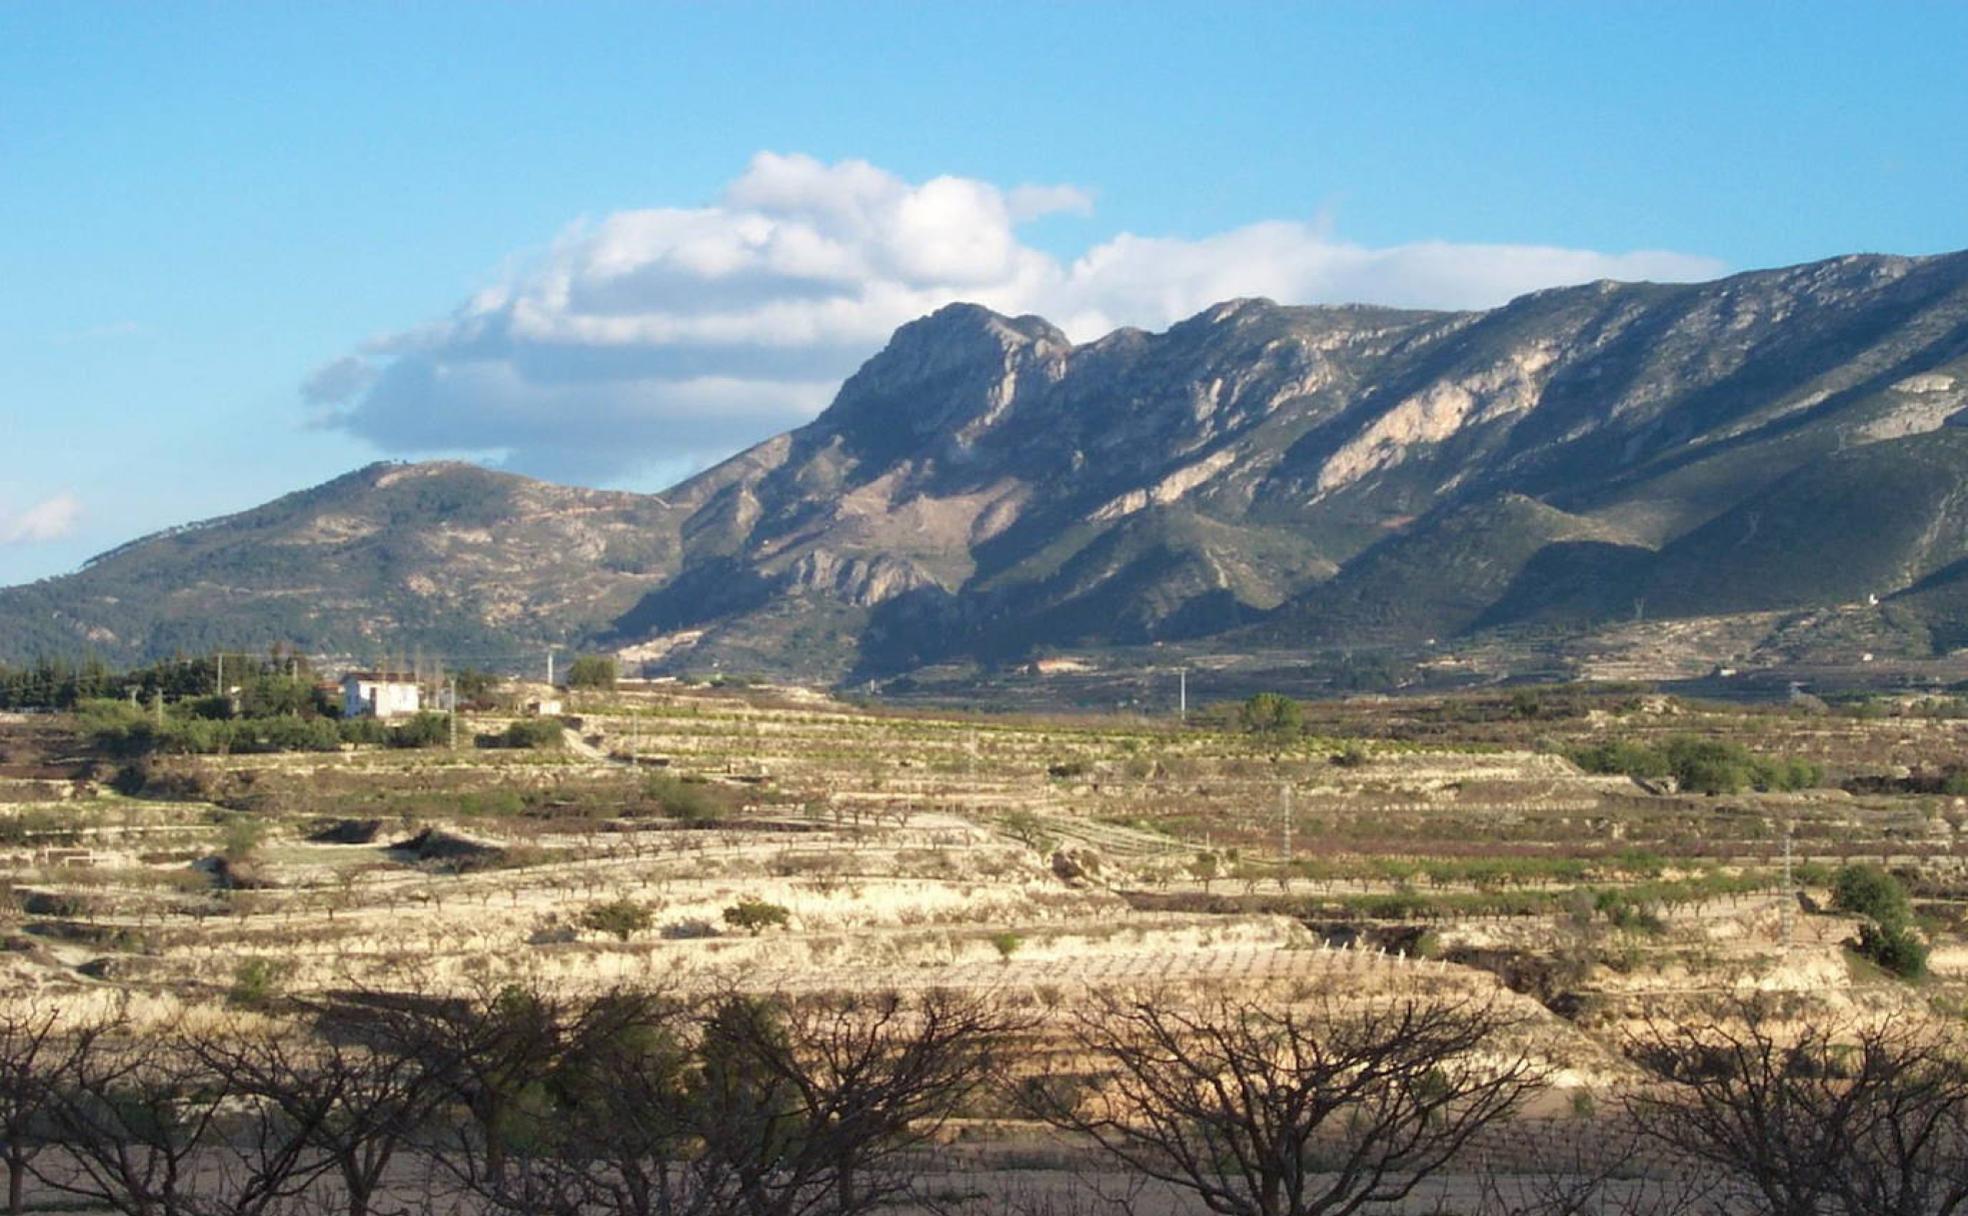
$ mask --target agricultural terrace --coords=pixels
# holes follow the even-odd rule
[[[314,752],[130,755],[91,741],[73,715],[13,715],[0,722],[0,870],[5,883],[0,986],[77,1009],[272,1011],[293,998],[354,991],[481,992],[512,984],[572,993],[634,984],[679,993],[971,992],[1051,1012],[1150,989],[1175,1002],[1458,990],[1503,1002],[1527,1019],[1555,1112],[1632,1081],[1623,1036],[1674,1009],[1761,991],[1844,1017],[1959,1010],[1968,982],[1958,767],[1968,763],[1968,726],[1947,718],[1705,706],[1649,695],[1566,690],[1439,699],[1212,707],[1191,719],[1007,716],[860,707],[792,689],[710,689],[658,684],[573,694],[559,720],[464,714],[458,746],[351,745]]]

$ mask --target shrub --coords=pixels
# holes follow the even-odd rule
[[[569,688],[583,689],[610,690],[615,687],[617,678],[616,662],[612,657],[603,655],[584,655],[575,659],[568,670],[567,683]]]
[[[1750,755],[1742,746],[1719,740],[1682,736],[1668,740],[1665,753],[1669,768],[1681,789],[1710,794],[1731,794],[1739,792],[1750,783]]]
[[[151,780],[151,764],[148,757],[141,756],[119,767],[111,781],[111,787],[118,793],[128,797],[140,796]]]
[[[1823,784],[1823,768],[1803,758],[1756,756],[1737,743],[1680,735],[1659,748],[1625,740],[1613,740],[1572,750],[1568,757],[1586,772],[1625,775],[1640,779],[1655,779],[1672,775],[1683,790],[1713,794],[1735,793],[1750,785],[1766,790],[1797,790]]]
[[[1043,820],[1033,812],[1019,809],[1006,813],[999,821],[1005,832],[1021,843],[1042,853],[1051,851],[1053,844],[1052,837],[1046,830]]]
[[[1906,890],[1898,880],[1877,866],[1855,864],[1842,867],[1833,879],[1833,901],[1838,910],[1865,918],[1854,946],[1859,954],[1894,974],[1907,979],[1919,978],[1926,971],[1928,948],[1910,927],[1911,905]]]
[[[1609,890],[1599,892],[1594,899],[1594,906],[1614,927],[1631,932],[1658,934],[1665,930],[1666,925],[1657,909],[1625,892]]]
[[[1878,866],[1859,864],[1842,866],[1833,877],[1833,904],[1836,909],[1847,914],[1864,917],[1884,925],[1902,925],[1909,919],[1911,911],[1908,895],[1900,882]]]
[[[370,717],[358,717],[340,721],[338,725],[339,735],[342,742],[352,744],[367,744],[382,745],[390,742],[390,729],[383,721]]]
[[[255,720],[253,724],[258,743],[270,751],[312,751],[323,752],[339,750],[343,742],[339,726],[335,721],[322,717],[304,718],[293,715]]]
[[[1569,758],[1586,772],[1604,774],[1620,774],[1642,779],[1656,779],[1666,776],[1669,770],[1666,758],[1654,748],[1624,740],[1615,740],[1574,750],[1569,753]]]
[[[195,698],[186,703],[192,714],[199,718],[212,721],[230,720],[234,715],[233,702],[229,696],[217,694]]]
[[[665,817],[691,823],[713,823],[722,816],[724,809],[709,787],[701,783],[687,782],[671,775],[658,773],[648,777],[643,784],[643,797],[654,803],[659,814]]]
[[[221,855],[229,862],[242,862],[251,858],[258,848],[265,835],[265,825],[257,820],[241,815],[227,819],[222,828]]]
[[[274,960],[256,956],[243,959],[234,968],[232,983],[227,993],[228,1003],[241,1008],[262,1009],[269,1005],[277,995],[279,982],[284,972],[284,967]]]
[[[239,699],[241,716],[252,718],[268,718],[317,714],[324,708],[325,700],[311,678],[303,676],[290,677],[283,674],[262,674],[249,679],[240,686]]]
[[[562,746],[564,729],[559,719],[544,717],[514,720],[501,735],[504,746],[513,748],[534,749],[556,748]]]
[[[1201,882],[1207,892],[1212,881],[1220,875],[1222,870],[1222,860],[1217,854],[1207,851],[1202,851],[1197,853],[1191,861],[1189,867],[1190,873]]]
[[[151,715],[139,707],[123,700],[100,699],[81,702],[77,710],[77,726],[80,733],[95,745],[111,751],[126,752],[145,749],[150,745],[154,724]]]
[[[990,941],[1002,962],[1008,963],[1013,955],[1023,944],[1023,937],[1011,931],[1003,931],[991,936]]]
[[[790,911],[782,905],[747,897],[742,899],[736,904],[724,909],[721,915],[724,921],[735,928],[743,929],[753,936],[758,936],[765,928],[786,926],[790,921]]]
[[[1885,924],[1870,921],[1862,925],[1856,948],[1858,953],[1893,974],[1906,979],[1919,979],[1927,970],[1928,948],[1911,929],[1902,924]]]
[[[1238,720],[1243,729],[1250,732],[1280,736],[1299,734],[1302,726],[1302,709],[1296,701],[1282,694],[1271,692],[1260,692],[1249,698],[1239,709]]]
[[[1765,790],[1792,791],[1817,787],[1823,783],[1823,770],[1821,766],[1800,757],[1779,758],[1758,756],[1751,761],[1750,769],[1752,782],[1757,788]]]
[[[440,747],[447,744],[450,737],[451,723],[448,715],[434,712],[420,712],[394,727],[390,733],[390,743],[395,747],[414,748]]]
[[[1357,768],[1365,766],[1369,761],[1370,755],[1366,748],[1357,741],[1350,741],[1342,746],[1340,750],[1331,756],[1330,761],[1335,766],[1345,768]]]
[[[584,928],[610,934],[625,942],[638,933],[646,931],[653,924],[653,916],[646,907],[626,898],[619,898],[608,902],[590,906],[581,913],[580,922]]]

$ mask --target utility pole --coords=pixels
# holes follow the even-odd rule
[[[449,737],[450,749],[455,752],[458,746],[458,697],[455,677],[449,681],[448,691],[449,709]]]
[[[554,650],[550,647],[547,652],[546,682],[550,688],[554,686],[555,662]]]
[[[1186,725],[1186,667],[1179,669],[1179,720]]]
[[[221,696],[225,695],[225,686],[223,674],[223,651],[216,654],[216,682],[215,695]]]

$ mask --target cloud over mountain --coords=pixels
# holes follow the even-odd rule
[[[533,265],[478,293],[446,318],[380,339],[315,371],[301,390],[322,421],[398,454],[480,451],[531,474],[570,480],[621,479],[655,462],[706,461],[804,420],[823,408],[841,381],[903,322],[961,298],[1008,313],[1042,312],[1082,341],[1124,324],[1158,328],[1223,298],[1262,295],[1293,303],[1359,302],[1449,308],[1490,306],[1532,289],[1599,278],[1697,280],[1721,269],[1713,260],[1665,251],[1612,254],[1552,247],[1423,243],[1372,249],[1337,239],[1317,224],[1271,220],[1192,240],[1117,234],[1067,262],[1022,241],[1019,226],[1050,213],[1090,213],[1091,195],[1071,185],[1000,185],[951,175],[913,183],[861,160],[836,162],[765,152],[709,206],[626,211],[569,227]]]
[[[82,521],[83,509],[81,501],[72,493],[63,492],[33,504],[17,512],[0,509],[0,545],[41,543],[60,539],[73,533]]]

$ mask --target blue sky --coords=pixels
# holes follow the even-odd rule
[[[0,584],[54,574],[138,533],[255,504],[372,460],[458,452],[534,474],[650,488],[808,415],[894,322],[956,295],[1048,313],[1081,339],[1112,323],[1159,324],[1222,295],[1476,306],[1546,283],[1604,276],[1682,278],[1858,251],[1928,253],[1965,246],[1968,5],[1660,4],[1136,4],[282,5],[5,4],[0,10],[0,426],[12,459],[0,484]]]

